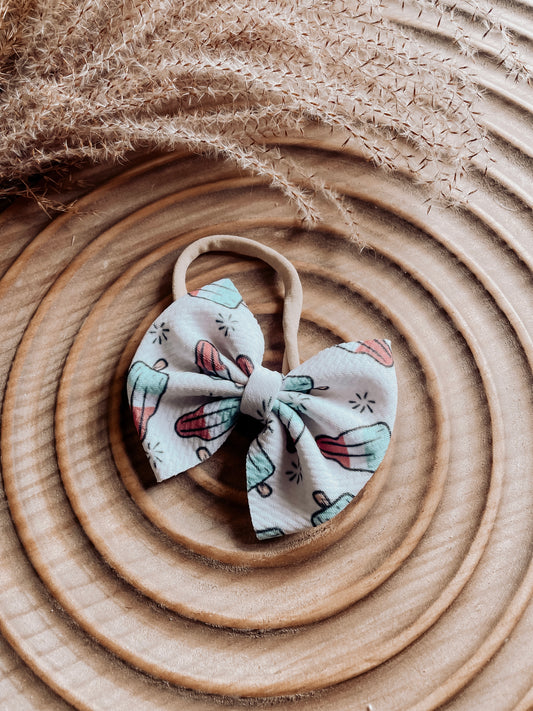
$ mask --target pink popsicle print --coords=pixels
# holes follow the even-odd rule
[[[356,350],[357,353],[364,353],[371,356],[378,362],[386,367],[390,367],[394,364],[391,348],[387,341],[382,339],[375,339],[361,342],[359,346]]]
[[[220,352],[213,344],[206,340],[201,340],[196,344],[195,353],[195,361],[197,366],[201,372],[212,377],[221,377],[227,379],[231,379],[228,369],[222,361]]]
[[[385,367],[392,367],[394,364],[391,347],[388,341],[384,339],[373,339],[365,341],[357,341],[353,343],[340,344],[338,347],[349,352],[359,354],[364,354],[368,355]]]
[[[240,398],[226,398],[220,400],[207,403],[190,412],[183,415],[176,421],[175,428],[177,434],[182,438],[197,437],[205,441],[209,441],[218,438],[233,427],[240,408]]]
[[[373,425],[357,427],[342,433],[335,437],[321,435],[316,438],[317,445],[325,458],[334,460],[345,469],[353,471],[363,471],[374,472],[382,461],[390,441],[390,430],[386,423],[381,422]]]
[[[242,372],[248,376],[250,376],[254,369],[254,365],[251,359],[247,355],[239,354],[236,359],[236,363],[239,368]]]

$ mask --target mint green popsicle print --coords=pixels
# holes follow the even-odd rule
[[[260,540],[266,540],[272,538],[279,537],[285,535],[283,530],[278,527],[274,527],[265,529],[256,530],[256,537]]]
[[[248,492],[255,488],[260,495],[264,498],[268,497],[272,492],[272,488],[265,481],[274,473],[275,468],[268,455],[261,449],[247,453],[246,464],[247,488]]]
[[[305,375],[288,375],[284,377],[282,388],[285,391],[308,393],[314,388],[314,383],[312,377]]]
[[[292,444],[291,452],[293,448],[296,445],[304,431],[305,425],[299,414],[288,405],[280,401],[276,401],[273,407],[273,412],[277,415],[284,426]]]
[[[389,427],[384,423],[377,423],[371,427],[370,434],[365,444],[366,461],[370,470],[375,471],[381,463],[384,457],[389,445],[391,437],[391,433]]]
[[[320,506],[320,509],[314,513],[311,518],[311,522],[313,526],[317,526],[331,519],[341,511],[353,500],[354,497],[351,493],[345,492],[334,501],[332,503],[324,491],[319,490],[314,492],[313,493],[313,497],[318,505]]]
[[[190,296],[201,298],[226,307],[233,309],[237,308],[242,301],[242,297],[230,279],[224,278],[193,291],[189,292]]]
[[[148,421],[156,411],[162,396],[166,389],[169,377],[166,373],[160,372],[160,368],[166,367],[167,362],[162,359],[151,367],[142,361],[137,361],[133,363],[128,373],[127,380],[131,410],[136,428],[142,442],[146,436]]]

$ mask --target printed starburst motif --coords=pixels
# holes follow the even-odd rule
[[[305,413],[308,410],[304,402],[310,400],[309,396],[303,396],[299,394],[291,394],[288,399],[288,403],[293,410],[298,413],[301,414]]]
[[[160,445],[160,441],[152,445],[150,442],[145,442],[145,451],[151,465],[153,469],[157,469],[159,463],[163,462],[162,456],[164,453]]]
[[[264,422],[263,432],[273,433],[273,418],[269,416],[265,419],[266,404],[264,400],[262,403],[263,407],[262,411],[260,410],[256,410],[260,420]]]
[[[366,392],[362,395],[357,392],[355,395],[357,399],[348,401],[352,404],[352,409],[357,410],[358,408],[362,414],[366,410],[373,414],[373,405],[375,405],[375,400],[368,398],[368,392]]]
[[[165,321],[158,324],[155,322],[149,332],[153,337],[152,343],[158,342],[160,346],[163,342],[168,340],[167,333],[169,333],[170,329],[166,327]]]
[[[303,474],[301,468],[299,460],[291,461],[291,469],[286,470],[284,474],[288,477],[289,481],[293,482],[294,481],[297,485],[301,482],[303,478]]]
[[[216,322],[219,326],[218,325],[218,330],[223,332],[224,336],[227,337],[230,332],[235,331],[235,326],[238,322],[236,318],[230,313],[225,318],[223,314],[219,313]]]

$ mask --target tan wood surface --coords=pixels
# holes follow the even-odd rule
[[[64,196],[79,197],[72,210],[51,219],[30,202],[19,200],[0,214],[0,349],[2,504],[0,511],[0,709],[165,709],[208,711],[228,707],[353,711],[525,711],[533,707],[533,485],[532,314],[533,91],[510,81],[488,59],[480,80],[486,90],[480,105],[490,133],[491,165],[486,176],[474,172],[468,179],[474,192],[462,208],[427,210],[426,195],[405,177],[385,175],[336,144],[330,135],[310,134],[285,149],[354,201],[364,251],[326,205],[323,224],[303,230],[285,199],[258,180],[223,164],[185,154],[136,157],[128,166],[86,170],[83,184],[65,188]],[[387,337],[393,341],[400,395],[397,423],[385,461],[357,501],[324,527],[281,540],[256,543],[245,504],[243,461],[250,433],[239,429],[215,457],[186,474],[156,486],[136,437],[124,398],[125,371],[150,320],[170,302],[172,266],[181,249],[197,237],[222,231],[250,237],[281,251],[298,267],[304,287],[304,309],[299,338],[302,359],[341,340]],[[230,275],[261,324],[267,344],[265,364],[280,367],[282,287],[270,268],[252,259],[214,253],[197,259],[188,273],[191,288]],[[526,51],[531,10],[523,3],[508,7]]]

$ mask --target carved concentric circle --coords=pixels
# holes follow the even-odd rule
[[[486,175],[471,175],[473,192],[464,208],[427,210],[424,193],[404,177],[384,175],[318,134],[285,148],[296,160],[306,161],[354,204],[367,248],[362,251],[332,213],[314,229],[299,228],[289,205],[258,179],[234,174],[229,167],[185,154],[140,159],[136,165],[98,178],[72,211],[49,221],[17,203],[0,217],[11,248],[5,252],[0,283],[3,402],[1,444],[4,503],[0,510],[2,566],[0,605],[6,708],[101,709],[112,700],[115,708],[213,710],[221,705],[314,709],[527,709],[533,673],[526,654],[533,623],[529,601],[533,588],[532,376],[531,183],[529,94],[522,86],[512,95],[499,72],[488,65],[480,80],[488,89],[483,101],[495,159]],[[386,460],[356,502],[324,527],[281,540],[255,542],[244,493],[244,457],[251,432],[239,429],[215,457],[181,476],[156,486],[132,427],[124,395],[125,372],[145,329],[170,301],[171,272],[177,253],[198,236],[224,232],[245,235],[282,251],[298,268],[305,291],[299,346],[303,359],[341,340],[389,337],[393,344],[400,390],[397,424]],[[193,287],[228,275],[233,279],[265,332],[267,366],[280,364],[282,289],[271,269],[254,260],[220,254],[203,256],[190,267],[189,284]]]

